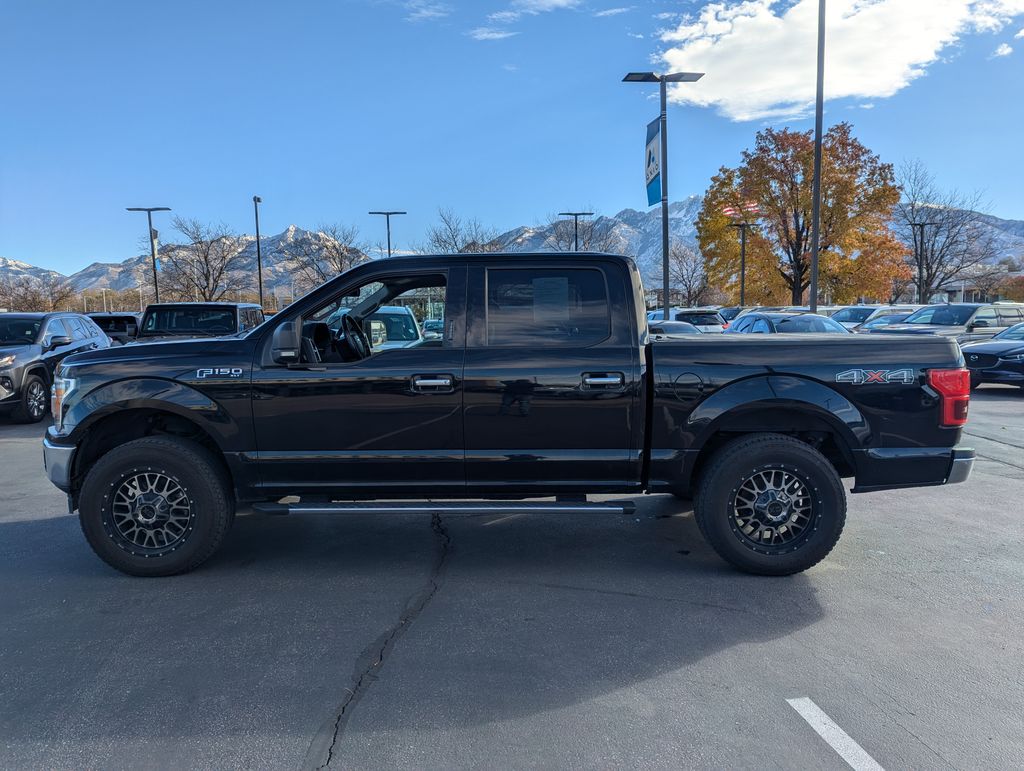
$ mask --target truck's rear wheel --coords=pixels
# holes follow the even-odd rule
[[[805,570],[822,560],[837,543],[845,523],[846,499],[839,476],[826,458],[807,444],[791,437],[775,434],[759,434],[734,440],[716,452],[703,472],[695,502],[695,516],[703,535],[720,556],[741,570],[762,575],[787,575]]]
[[[99,557],[118,570],[135,576],[165,576],[189,571],[199,566],[219,548],[230,526],[233,513],[233,502],[225,472],[210,453],[200,445],[172,437],[154,436],[131,441],[107,453],[90,469],[82,488],[79,507],[81,527],[90,545]]]

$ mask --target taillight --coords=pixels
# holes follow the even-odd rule
[[[729,328],[729,322],[727,321],[723,321],[722,326],[723,330],[725,330]]]
[[[942,416],[941,425],[945,427],[961,427],[967,422],[970,393],[970,375],[968,370],[963,368],[957,369],[933,369],[928,371],[928,383],[940,396]]]

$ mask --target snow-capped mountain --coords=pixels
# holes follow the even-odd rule
[[[661,258],[661,231],[660,206],[643,211],[625,209],[612,216],[597,217],[588,225],[597,236],[596,248],[629,255],[636,259],[645,278],[660,274]],[[299,242],[312,243],[322,242],[329,236],[292,225],[280,234],[261,237],[264,283],[268,291],[289,291],[295,273],[293,256],[289,254]],[[67,277],[77,291],[105,288],[122,290],[136,287],[140,279],[149,282],[150,258],[147,253],[116,262],[95,262]],[[553,251],[556,247],[555,224],[547,224],[540,226],[521,226],[502,233],[492,244],[509,251]],[[998,259],[1009,258],[1024,261],[1024,221],[1003,219],[985,214],[983,221],[998,243]],[[696,249],[695,221],[702,201],[698,195],[670,204],[670,237]],[[255,236],[243,234],[234,241],[240,254],[233,271],[236,285],[255,286],[256,262]],[[0,257],[0,278],[24,276],[58,277],[62,274],[12,259]],[[160,246],[161,256],[179,247],[173,243]]]

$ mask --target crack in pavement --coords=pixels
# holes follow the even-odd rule
[[[438,553],[425,586],[408,600],[397,622],[376,639],[357,660],[351,686],[347,689],[347,694],[339,707],[329,730],[318,733],[311,744],[303,768],[327,769],[334,758],[336,749],[343,736],[345,728],[357,703],[377,678],[385,662],[398,640],[408,629],[433,598],[443,583],[443,575],[451,549],[451,539],[439,513],[433,512],[431,520],[431,529],[438,539]],[[326,757],[321,764],[317,759],[323,757],[324,734],[330,737],[326,749]]]

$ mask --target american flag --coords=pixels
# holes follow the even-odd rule
[[[745,201],[742,206],[744,212],[749,213],[755,214],[760,213],[760,209],[759,204],[755,201]]]
[[[732,206],[726,206],[722,208],[722,213],[733,218],[739,214],[739,210]]]

